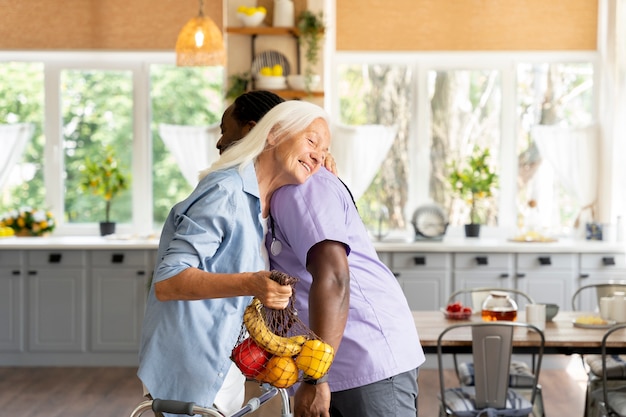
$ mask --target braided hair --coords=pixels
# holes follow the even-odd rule
[[[263,90],[255,90],[240,95],[234,102],[233,116],[236,119],[240,126],[245,124],[250,121],[258,122],[267,112],[277,105],[285,101],[284,99],[271,92]]]

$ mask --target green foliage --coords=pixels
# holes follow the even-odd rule
[[[470,205],[470,223],[481,223],[477,205],[482,200],[492,197],[494,189],[498,184],[498,176],[489,164],[490,152],[488,148],[481,149],[476,145],[469,159],[462,161],[452,161],[450,165],[450,172],[448,178],[448,182],[451,187],[453,194],[458,198],[462,199]]]
[[[129,188],[129,184],[130,176],[124,173],[115,155],[113,148],[107,147],[105,155],[95,159],[87,156],[80,172],[81,176],[80,185],[81,189],[85,192],[89,192],[105,200],[105,221],[110,222],[110,215],[111,201],[123,191]]]
[[[41,236],[52,232],[56,228],[56,223],[52,213],[48,211],[40,209],[36,209],[26,206],[18,209],[6,212],[0,220],[0,227],[7,227],[13,229],[15,234],[23,234],[37,236]]]
[[[251,80],[250,72],[243,72],[234,74],[229,77],[229,87],[225,95],[226,98],[233,100],[243,94],[248,90],[248,86]]]
[[[313,67],[318,64],[321,47],[321,43],[324,36],[325,26],[323,18],[323,11],[316,14],[308,10],[304,10],[299,14],[296,25],[299,32],[299,42],[304,48],[304,55],[306,60],[306,64],[304,73],[305,79],[305,89],[309,92],[312,78],[314,74]]]

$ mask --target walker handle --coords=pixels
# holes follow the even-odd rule
[[[152,410],[155,412],[162,412],[174,414],[186,414],[192,416],[196,413],[192,410],[196,403],[192,402],[187,402],[172,400],[168,400],[154,399],[152,405]]]

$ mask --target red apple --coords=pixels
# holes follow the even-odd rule
[[[251,378],[255,378],[264,368],[271,355],[252,340],[253,339],[247,338],[233,349],[231,358],[246,377]]]

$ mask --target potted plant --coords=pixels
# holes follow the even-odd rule
[[[244,72],[240,73],[236,73],[229,76],[229,81],[230,85],[225,95],[226,98],[234,100],[241,95],[248,91],[248,87],[251,81],[251,76],[249,72]]]
[[[306,62],[304,73],[305,91],[310,92],[313,78],[315,74],[314,68],[318,62],[321,49],[321,43],[324,36],[325,26],[323,18],[323,11],[316,14],[308,10],[304,10],[299,14],[296,26],[298,30],[299,34],[298,42],[304,47],[304,55]]]
[[[100,223],[100,231],[102,236],[115,233],[115,222],[110,221],[110,213],[112,200],[120,193],[128,188],[130,179],[122,170],[112,148],[107,146],[105,153],[102,157],[95,160],[87,157],[83,167],[81,167],[81,178],[80,185],[82,190],[103,198],[105,203],[105,221]]]
[[[467,202],[470,206],[470,223],[465,225],[466,236],[471,237],[476,237],[479,235],[481,219],[479,212],[479,202],[493,196],[493,192],[498,182],[498,176],[493,168],[489,164],[490,152],[488,148],[481,148],[475,146],[471,155],[467,160],[459,161],[453,161],[450,166],[450,173],[448,177],[448,181],[455,196]]]

